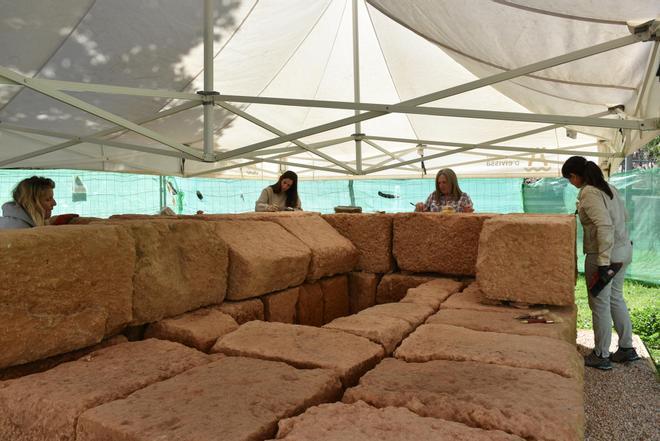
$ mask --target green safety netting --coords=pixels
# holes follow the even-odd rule
[[[0,203],[10,199],[11,190],[18,181],[35,174],[47,176],[56,182],[55,196],[58,204],[53,214],[73,212],[85,216],[107,217],[113,214],[128,213],[156,214],[163,204],[172,207],[176,213],[193,214],[199,210],[209,213],[236,213],[254,210],[254,204],[262,189],[273,182],[269,180],[232,180],[170,177],[68,170],[0,170]],[[434,189],[434,179],[418,179],[390,180],[316,180],[299,182],[299,190],[304,210],[330,213],[338,205],[359,205],[366,212],[382,211],[387,212],[412,211],[414,202],[424,201]],[[634,259],[628,270],[628,277],[657,284],[660,280],[660,223],[660,170],[656,169],[642,169],[614,175],[609,179],[624,198],[629,215],[629,229],[634,245]],[[545,178],[532,183],[520,178],[460,178],[461,189],[470,195],[478,212],[509,213],[574,213],[577,191],[563,178]],[[578,256],[582,255],[581,248],[582,230],[578,227]],[[581,271],[583,266],[581,257],[578,262]]]

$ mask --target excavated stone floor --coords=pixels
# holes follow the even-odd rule
[[[611,439],[657,439],[657,429],[626,430],[626,425],[603,432],[604,421],[598,413],[610,414],[613,401],[623,408],[617,397],[629,399],[625,386],[614,389],[606,373],[583,371],[580,354],[566,341],[573,331],[568,323],[519,325],[511,311],[489,306],[477,313],[480,319],[470,320],[469,309],[447,309],[444,302],[456,301],[458,285],[435,283],[435,290],[423,285],[404,301],[373,306],[354,315],[338,318],[322,327],[237,319],[259,315],[258,311],[230,317],[217,310],[209,310],[159,324],[148,333],[155,338],[137,342],[120,342],[43,372],[0,382],[0,438],[15,441],[68,440],[72,441],[255,440],[319,441],[370,440],[577,441],[585,439],[592,441]],[[657,404],[631,401],[649,411],[634,424],[650,426],[657,422]],[[613,374],[634,371],[641,376],[654,374],[640,362],[632,366],[617,366]],[[580,334],[578,350],[587,352],[588,337]],[[478,324],[491,316],[497,319],[492,327]],[[618,397],[598,392],[601,387],[612,388]],[[460,311],[460,317],[452,318],[451,311]]]

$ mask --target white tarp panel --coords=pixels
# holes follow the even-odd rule
[[[359,47],[360,102],[391,105],[630,35],[627,23],[654,20],[660,15],[658,0],[622,1],[542,1],[357,0]],[[298,138],[300,142],[269,142],[267,147],[233,156],[232,151],[354,115],[353,109],[230,102],[230,110],[214,106],[214,153],[232,157],[205,163],[141,134],[118,129],[115,124],[26,87],[0,83],[0,167],[69,168],[194,176],[243,177],[274,175],[286,167],[301,172],[305,178],[346,177],[357,167],[354,123]],[[193,93],[204,88],[203,57],[203,1],[141,0],[0,1],[0,68],[31,78]],[[464,176],[557,176],[562,162],[574,151],[614,167],[625,153],[635,150],[659,132],[585,126],[557,127],[550,123],[393,113],[362,121],[361,166],[365,177],[422,177],[421,154],[428,174],[448,165]],[[354,93],[353,34],[353,0],[215,0],[214,90],[223,95],[356,102]],[[579,116],[602,115],[610,106],[625,105],[625,113],[607,117],[645,120],[660,117],[660,87],[657,76],[659,53],[657,42],[640,42],[572,62],[427,103],[420,107]],[[201,154],[203,147],[203,113],[201,105],[176,112],[188,99],[70,90],[69,95],[161,134],[173,145],[183,144]],[[59,144],[62,148],[32,157],[25,156]],[[250,121],[229,111],[235,108],[248,114]],[[157,118],[159,112],[169,112],[169,116]],[[515,137],[535,129],[537,133]]]

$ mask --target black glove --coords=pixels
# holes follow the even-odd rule
[[[621,268],[624,265],[621,263],[611,263],[610,265],[602,266],[598,266],[598,271],[594,274],[589,282],[588,289],[589,293],[596,298],[602,290],[612,279]]]

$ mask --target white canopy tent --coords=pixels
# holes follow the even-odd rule
[[[290,168],[305,178],[418,178],[450,166],[461,176],[557,176],[566,157],[579,154],[598,160],[606,172],[618,165],[622,158],[660,133],[660,33],[658,0],[598,0],[542,2],[535,0],[199,0],[183,2],[179,0],[0,0],[0,168],[66,168],[184,176],[245,178],[271,176]]]

